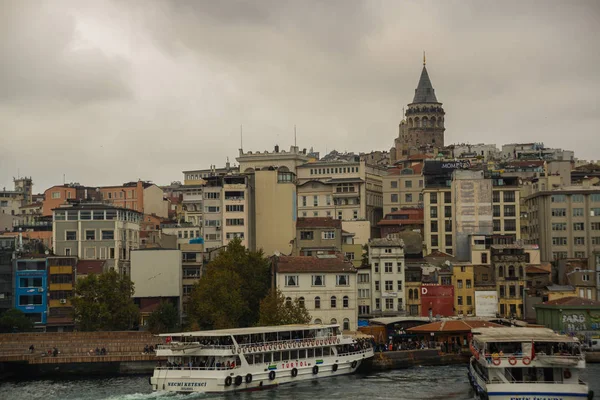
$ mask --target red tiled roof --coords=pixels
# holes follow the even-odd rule
[[[600,301],[593,300],[576,297],[572,296],[570,297],[565,297],[558,299],[541,303],[544,305],[554,305],[575,306],[600,306]]]
[[[530,265],[526,267],[526,273],[529,274],[550,274],[550,271],[545,270],[539,267]]]
[[[486,321],[476,320],[452,320],[448,321],[440,321],[415,327],[406,330],[415,333],[444,332],[470,332],[473,328],[492,327],[501,327],[501,325]]]
[[[411,208],[402,208],[402,209],[386,214],[385,218],[378,222],[378,225],[397,225],[420,224],[424,224],[424,214],[423,209]],[[393,216],[395,215],[407,215],[410,217],[407,219],[396,219],[388,218],[389,216]]]
[[[337,255],[309,256],[281,256],[276,258],[276,267],[278,273],[305,272],[348,272],[352,273],[356,271],[352,263],[346,260],[342,254],[335,254]]]
[[[341,228],[342,224],[341,225],[341,220],[330,218],[332,217],[324,217],[302,218],[302,217],[297,219],[296,227],[299,228]]]
[[[89,274],[93,273],[95,274],[99,274],[103,273],[104,266],[105,264],[105,260],[79,260],[77,264],[77,274]]]

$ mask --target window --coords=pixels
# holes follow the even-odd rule
[[[590,197],[590,201],[595,202],[600,202],[600,194],[596,193],[597,194],[591,194]]]
[[[504,208],[504,216],[507,217],[515,217],[516,215],[516,209],[514,205],[505,205]]]
[[[349,319],[345,318],[343,321],[343,330],[345,331],[349,331],[350,329],[350,324]]]
[[[220,199],[220,193],[218,192],[205,192],[204,195],[205,199],[217,200]]]
[[[600,237],[596,236],[591,238],[591,243],[594,245],[600,245]]]
[[[338,220],[342,220],[343,218],[343,213],[342,211],[338,211],[337,215],[338,219]]]
[[[385,299],[386,309],[389,310],[393,310],[394,308],[394,299],[392,298],[387,298]]]
[[[384,251],[386,254],[390,254],[392,253],[392,249],[390,248],[385,248]]]
[[[305,207],[307,206],[307,198],[306,196],[302,196],[301,198],[302,202],[302,206]]]
[[[226,225],[229,226],[244,226],[244,219],[242,218],[232,218],[230,219],[226,219]]]
[[[314,301],[315,303],[315,309],[320,309],[321,307],[320,297],[318,296],[316,296]]]
[[[452,207],[450,206],[445,206],[444,209],[444,214],[446,218],[448,218],[452,217]]]
[[[332,201],[332,197],[331,195],[327,195],[326,198],[326,205],[329,205],[327,206],[331,205]]]
[[[433,204],[437,204],[437,193],[430,193],[429,195],[430,199],[430,203]]]
[[[231,240],[235,238],[239,238],[243,240],[245,237],[244,232],[229,232],[227,233],[226,234],[226,239]]]
[[[452,235],[446,235],[445,238],[445,246],[447,247],[451,247],[453,243],[453,239]]]
[[[600,230],[600,223],[598,222],[592,222],[591,225],[591,230]]]
[[[516,286],[512,285],[510,285],[509,288],[509,297],[516,297]]]
[[[66,248],[65,251],[65,256],[71,256],[71,250],[70,248]]]
[[[25,296],[19,296],[19,304],[20,306],[29,305],[42,305],[42,295],[27,295]]]
[[[359,273],[357,277],[358,283],[367,283],[371,280],[368,278],[370,278],[369,274],[363,273]]]
[[[361,298],[369,298],[369,289],[358,289],[358,297]]]
[[[584,196],[581,194],[573,194],[571,197],[571,201],[574,203],[583,203],[584,201]]]
[[[554,203],[562,203],[566,202],[566,196],[564,195],[552,195],[551,198],[551,202]]]
[[[405,202],[409,203],[413,201],[412,196],[412,194],[411,193],[407,193],[406,195],[405,193]]]
[[[458,289],[462,289],[463,285],[463,281],[462,280],[458,280],[457,283],[457,287]]]
[[[330,304],[331,308],[336,308],[337,304],[337,301],[336,296],[332,296],[330,299]]]
[[[457,305],[462,306],[463,304],[463,297],[461,296],[457,296]]]
[[[319,205],[318,196],[316,195],[314,196],[313,197],[313,206],[317,207]]]
[[[436,221],[431,221],[430,226],[430,231],[433,232],[437,232],[438,230],[438,222]]]
[[[452,232],[452,220],[446,220],[445,223],[445,232]]]
[[[552,230],[555,231],[566,231],[567,229],[567,224],[565,223],[552,223]]]
[[[19,287],[22,288],[37,288],[42,287],[42,279],[41,277],[37,278],[33,277],[35,278],[20,278],[19,283]]]
[[[376,291],[380,291],[380,281],[375,281],[375,289]]]
[[[345,258],[351,261],[355,259],[355,253],[353,252],[345,252],[344,254]]]
[[[391,195],[391,202],[393,203],[397,203],[398,201],[398,194],[394,194],[396,193],[392,194]]]
[[[394,180],[393,180],[391,181],[390,182],[390,188],[397,188],[398,186],[398,181]]]
[[[114,240],[114,230],[101,230],[102,240]]]
[[[439,245],[438,240],[438,235],[431,235],[431,246],[433,247],[437,247]]]
[[[585,237],[574,237],[574,245],[585,245]]]
[[[472,283],[471,279],[467,279],[466,282],[466,288],[470,288],[472,287]]]
[[[335,239],[335,231],[326,231],[322,232],[322,239],[329,240]]]
[[[60,192],[52,192],[52,199],[60,199],[61,197],[61,196]]]
[[[512,219],[505,219],[504,222],[504,230],[507,231],[516,231],[516,220]]]
[[[582,280],[585,281],[589,281],[590,279],[589,275],[587,274],[582,274]]]
[[[86,230],[86,237],[85,235],[86,240],[95,240],[95,230]]]
[[[467,305],[470,306],[472,305],[472,298],[471,296],[467,296],[466,298],[467,302]]]
[[[397,283],[397,289],[398,291],[402,291],[403,290],[402,288],[402,284],[403,284],[402,280],[398,280]]]
[[[566,215],[566,208],[552,208],[551,211],[551,215],[554,217],[565,217]]]
[[[339,193],[345,193],[354,192],[355,190],[354,184],[348,183],[341,183],[336,186],[336,192]]]
[[[556,260],[564,259],[568,257],[567,252],[565,251],[562,251],[558,252],[553,252],[553,259]]]
[[[220,207],[218,206],[206,206],[205,208],[205,212],[208,213],[216,213],[220,212]]]
[[[405,180],[404,185],[405,188],[412,188],[412,180]]]
[[[582,208],[574,208],[572,209],[573,213],[573,217],[580,217],[584,216],[584,209]]]
[[[451,192],[444,192],[444,203],[450,204],[451,202],[452,204],[452,199]]]
[[[493,191],[493,199],[492,199],[494,203],[499,203],[500,201],[500,192],[498,191]]]
[[[504,191],[503,194],[503,198],[504,202],[515,202],[515,191]]]
[[[562,246],[567,245],[567,238],[565,237],[553,237],[552,240],[552,245],[558,246]]]
[[[379,263],[375,262],[377,263],[374,263],[374,270],[377,274],[379,271]]]
[[[600,208],[591,208],[590,211],[590,216],[600,216]]]
[[[313,231],[301,231],[300,234],[300,240],[313,240]]]
[[[66,231],[65,234],[65,240],[69,241],[73,241],[77,240],[77,231]]]
[[[296,275],[286,275],[285,278],[285,286],[298,286],[298,276]]]
[[[343,299],[343,308],[349,308],[349,298],[348,296],[344,296]]]
[[[500,205],[493,205],[493,217],[499,217],[501,216],[500,209]]]
[[[349,275],[337,275],[336,278],[336,285],[339,286],[349,286]]]
[[[386,280],[385,283],[385,290],[388,291],[393,291],[393,281],[391,280]]]
[[[385,273],[392,273],[393,271],[393,263],[391,262],[385,262],[385,268],[384,266]]]
[[[397,265],[397,273],[402,273],[402,265],[403,264],[399,263]]]
[[[486,264],[488,261],[487,253],[481,253],[481,262],[482,264]]]
[[[573,230],[576,231],[583,231],[584,229],[584,223],[573,223]]]
[[[313,275],[312,278],[312,285],[315,286],[324,286],[324,275]]]
[[[359,211],[355,210],[353,212],[353,218],[354,220],[358,219],[358,212]]]
[[[431,206],[430,209],[430,217],[433,218],[437,218],[437,211],[438,211],[436,206]]]

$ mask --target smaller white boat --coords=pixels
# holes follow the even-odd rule
[[[476,398],[484,400],[592,400],[594,394],[580,377],[581,373],[586,367],[585,358],[577,338],[556,334],[552,330],[543,328],[532,328],[505,327],[473,329],[470,347],[472,354],[469,365],[469,380],[475,392]]]

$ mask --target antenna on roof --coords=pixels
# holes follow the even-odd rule
[[[294,146],[297,147],[297,139],[296,126],[294,123]]]
[[[243,127],[244,126],[240,125],[240,148],[243,152]]]
[[[423,64],[425,67],[426,63],[426,54],[424,50],[423,52]]]

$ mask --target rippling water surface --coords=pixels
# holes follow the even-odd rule
[[[147,376],[133,376],[99,379],[16,381],[7,381],[0,384],[0,400],[24,399],[42,399],[131,400],[158,400],[163,399],[176,400],[213,399],[250,399],[254,400],[267,399],[378,399],[410,400],[427,399],[472,399],[473,395],[469,386],[466,373],[466,366],[446,366],[442,367],[416,367],[411,369],[358,375],[343,376],[292,385],[286,385],[270,390],[227,395],[175,394],[166,394],[152,393]],[[600,396],[600,364],[590,364],[585,372],[584,379],[589,382],[591,389]]]

